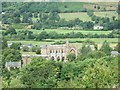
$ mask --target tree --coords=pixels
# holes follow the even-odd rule
[[[16,11],[13,13],[14,18],[15,17],[20,17],[20,12]]]
[[[27,13],[23,13],[22,22],[23,23],[29,23],[29,19]]]
[[[35,22],[34,27],[36,30],[40,30],[42,28],[42,24],[40,23],[36,23]]]
[[[35,36],[32,31],[28,31],[27,34],[27,38],[30,39],[34,39],[35,37]]]
[[[27,87],[36,88],[51,88],[56,87],[57,83],[57,77],[59,73],[59,66],[55,63],[52,62],[54,61],[47,61],[46,59],[42,58],[34,58],[30,64],[24,68],[22,68],[21,73],[20,72],[21,77],[20,79],[22,83],[23,84]],[[33,78],[34,77],[36,78]]]
[[[1,43],[2,43],[2,49],[4,49],[7,48],[7,40],[5,38],[2,38],[2,42]],[[0,41],[1,41],[1,40]]]
[[[36,13],[38,12],[34,13],[34,18],[38,18],[38,13]]]
[[[21,43],[13,43],[10,48],[17,50],[20,50]]]
[[[49,33],[49,38],[54,39],[58,38],[58,33],[54,31],[50,32]]]
[[[92,17],[94,14],[94,12],[92,11],[87,11],[87,15],[90,17]]]
[[[67,55],[68,62],[69,61],[75,61],[76,57],[77,56],[73,53],[71,53]]]
[[[28,16],[32,18],[33,16],[31,12],[26,13],[28,14]]]
[[[110,54],[112,50],[112,49],[107,41],[105,40],[103,43],[102,48],[101,46],[100,51],[102,51],[106,53],[106,55],[110,55]]]
[[[41,49],[37,49],[36,52],[36,54],[41,54]]]
[[[114,15],[112,18],[113,22],[114,21],[116,17]]]
[[[47,39],[48,37],[48,33],[46,31],[42,31],[36,38],[36,40],[38,40]]]
[[[20,17],[15,17],[14,19],[14,23],[21,23]]]
[[[93,58],[98,59],[103,57],[107,55],[103,52],[101,51],[91,51],[93,52],[89,52],[86,56],[86,58]]]
[[[22,60],[21,54],[19,50],[12,49],[8,48],[10,49],[7,48],[3,50],[3,57],[2,58],[3,62],[2,63],[4,64],[2,64],[4,68],[5,63],[7,62],[14,61],[18,61]]]
[[[17,34],[16,30],[12,27],[10,26],[6,32],[6,34],[11,34],[9,35]]]
[[[25,52],[28,52],[29,50],[28,46],[23,46],[22,50]]]
[[[80,51],[82,55],[86,55],[88,53],[92,51],[92,50],[89,45],[83,45]]]
[[[115,46],[114,50],[118,51],[120,54],[120,42],[117,42],[119,43]]]
[[[118,3],[118,6],[117,11],[119,15],[120,13],[120,3]]]
[[[97,6],[98,11],[100,8],[100,6]]]

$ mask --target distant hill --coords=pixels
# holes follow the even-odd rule
[[[12,9],[16,10],[14,11],[18,10],[23,9],[26,7],[27,7],[26,10],[33,12],[42,12],[40,11],[45,12],[50,12],[51,10],[55,11],[54,10],[58,12],[66,13],[79,12],[85,12],[86,10],[101,11],[115,11],[117,8],[117,3],[109,3],[111,2],[107,3],[97,3],[93,2],[95,3],[80,2],[51,2],[55,0],[49,0],[49,2],[44,2],[40,3],[42,2],[30,3],[14,3],[16,4],[12,3],[4,3],[4,5],[2,4],[3,11],[6,11],[4,10],[8,11]],[[42,1],[44,1],[42,0],[40,0]],[[45,1],[47,0],[44,0]]]
[[[63,12],[67,13],[68,12],[80,12],[85,10],[86,9],[82,6],[87,3],[81,2],[71,2],[73,3],[69,2],[49,2],[51,3],[47,2],[43,2],[33,3],[35,2],[31,3],[25,3],[27,2],[22,3],[18,3],[10,2],[12,3],[7,2],[6,3],[2,3],[2,10],[5,11],[9,11],[13,9],[14,9],[14,11],[22,10],[26,11],[35,12],[48,12],[52,11]]]

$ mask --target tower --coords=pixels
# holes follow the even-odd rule
[[[68,38],[66,38],[66,46],[68,49],[69,43]]]

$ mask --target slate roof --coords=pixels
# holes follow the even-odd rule
[[[120,53],[117,51],[111,51],[111,55],[118,55]]]
[[[21,62],[6,62],[5,66],[8,67],[21,67]]]

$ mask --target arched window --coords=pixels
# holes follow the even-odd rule
[[[63,54],[63,49],[62,52]]]
[[[62,57],[62,61],[64,61],[64,57]]]
[[[52,55],[51,60],[54,60],[54,57]]]
[[[50,53],[52,53],[52,50],[50,50]]]
[[[57,58],[58,62],[60,59],[59,55]]]

